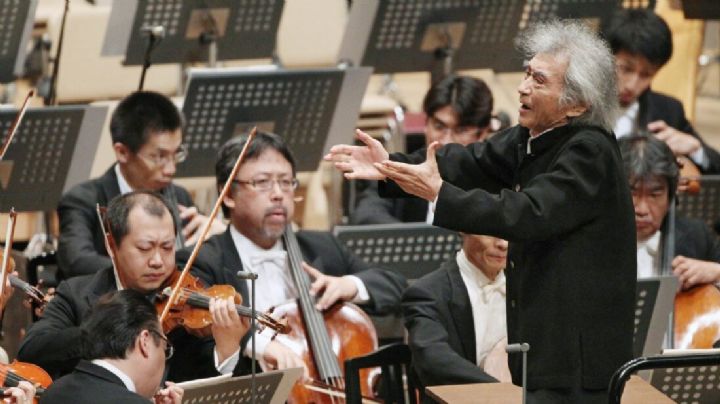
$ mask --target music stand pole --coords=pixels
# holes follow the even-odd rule
[[[522,392],[523,398],[522,403],[525,404],[527,403],[527,380],[526,382],[527,375],[527,352],[529,351],[530,347],[528,343],[517,343],[513,344],[509,344],[506,348],[506,353],[516,353],[521,352],[523,357],[522,362]]]
[[[153,27],[146,28],[149,36],[148,44],[144,55],[144,59],[138,91],[142,91],[144,87],[144,84],[147,71],[152,64],[151,60],[151,56],[152,52],[157,45],[161,40],[164,33],[164,27],[161,26]]]
[[[255,282],[257,279],[258,275],[252,272],[246,271],[238,271],[237,275],[240,279],[249,280],[251,281],[250,289],[251,301],[251,313],[253,313],[250,324],[251,336],[251,403],[255,404],[257,392],[256,387],[256,354],[255,331],[256,320],[255,319],[256,308],[255,293]]]

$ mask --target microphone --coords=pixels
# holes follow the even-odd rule
[[[249,271],[244,271],[240,270],[242,271],[237,271],[236,275],[239,279],[248,280],[257,280],[258,276],[257,274]]]
[[[165,30],[164,26],[161,25],[147,26],[148,25],[141,27],[140,31],[144,34],[148,34],[153,37],[158,38],[164,38],[165,34]]]

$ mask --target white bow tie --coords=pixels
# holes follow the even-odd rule
[[[273,263],[280,268],[284,268],[286,263],[287,255],[286,251],[268,251],[260,253],[250,256],[250,265],[255,268],[266,263]]]
[[[495,292],[499,292],[504,297],[506,293],[506,281],[504,277],[503,278],[492,283],[487,284],[482,286],[481,289],[484,301],[487,303]]]

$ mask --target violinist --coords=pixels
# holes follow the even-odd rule
[[[639,278],[661,275],[661,252],[666,229],[669,206],[678,186],[679,168],[672,150],[663,142],[651,136],[632,136],[620,139],[619,144],[625,169],[632,192],[635,215],[637,243],[637,274]],[[671,263],[673,273],[678,277],[682,290],[696,285],[720,282],[720,246],[713,232],[701,221],[682,217],[677,215],[675,225],[675,255]]]
[[[140,293],[133,290],[123,290],[102,296],[88,317],[81,326],[81,334],[84,342],[83,357],[73,372],[55,381],[42,397],[42,403],[66,403],[89,404],[101,402],[108,403],[147,403],[150,398],[156,403],[178,404],[182,402],[183,389],[167,381],[167,387],[159,391],[166,361],[173,354],[173,347],[163,333],[159,323],[155,307]]]
[[[112,240],[109,244],[116,266],[109,265],[98,270],[95,274],[72,278],[62,282],[57,289],[56,295],[47,306],[43,317],[31,327],[22,342],[18,356],[22,360],[37,364],[56,377],[70,372],[81,357],[81,324],[101,296],[109,292],[125,289],[132,289],[154,298],[175,270],[175,245],[176,227],[167,202],[159,194],[148,191],[136,191],[116,197],[111,201],[107,213]],[[177,350],[169,363],[168,380],[181,381],[233,372],[233,368],[227,365],[227,359],[240,347],[240,339],[247,332],[248,324],[239,317],[232,301],[211,299],[209,310],[213,320],[212,337],[199,338],[179,328],[170,333],[168,337]]]
[[[225,233],[209,238],[202,247],[195,263],[195,274],[208,285],[231,284],[243,296],[243,304],[249,305],[249,284],[237,278],[236,272],[241,269],[259,274],[256,284],[256,307],[260,312],[298,297],[288,266],[286,253],[281,238],[294,213],[294,192],[297,186],[295,160],[280,135],[258,132],[248,149],[228,195],[223,200],[223,212],[231,221]],[[402,277],[384,270],[372,269],[342,246],[338,239],[328,232],[298,231],[297,237],[305,263],[304,268],[314,281],[309,292],[317,297],[317,308],[323,311],[339,301],[349,301],[359,304],[364,310],[375,313],[387,313],[399,309],[401,294],[406,283]],[[257,356],[270,368],[282,368],[302,365],[300,358],[282,343],[282,334],[271,342],[269,332],[263,332],[256,337]],[[225,184],[246,140],[244,136],[229,141],[220,148],[216,165],[216,180],[219,187]],[[178,261],[183,262],[188,259],[189,250],[179,252]],[[249,343],[242,355],[250,357]]]
[[[703,173],[720,173],[720,153],[706,143],[695,130],[685,115],[682,104],[676,98],[653,91],[650,87],[657,72],[671,59],[673,48],[671,30],[663,19],[650,9],[619,9],[604,29],[604,35],[610,46],[616,60],[618,97],[622,112],[615,123],[614,132],[618,138],[630,135],[639,131],[649,131],[667,144],[676,156],[687,156]]]
[[[511,382],[505,350],[507,338],[505,299],[505,277],[503,271],[506,265],[508,244],[506,240],[490,236],[462,234],[462,249],[437,270],[419,279],[410,286],[403,295],[403,309],[409,344],[413,359],[413,367],[420,381],[424,386],[502,381]]]
[[[187,150],[182,143],[183,116],[171,101],[163,95],[148,91],[132,93],[120,102],[112,115],[110,129],[116,161],[101,177],[79,184],[63,195],[58,206],[60,233],[58,249],[58,260],[60,268],[65,278],[93,273],[102,268],[110,265],[100,224],[95,211],[96,204],[105,207],[115,196],[135,190],[148,190],[160,192],[171,202],[172,212],[183,224],[179,238],[189,245],[194,243],[199,234],[199,230],[208,218],[198,213],[188,192],[172,182],[178,164],[186,158]],[[225,227],[220,221],[214,221],[211,233],[223,231]]]

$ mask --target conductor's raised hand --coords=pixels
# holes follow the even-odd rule
[[[425,162],[417,165],[408,164],[386,160],[380,163],[375,163],[375,167],[381,174],[394,181],[406,192],[417,196],[431,202],[435,200],[439,192],[442,185],[442,179],[439,172],[435,155],[437,149],[442,146],[437,141],[431,143],[427,149],[427,154]]]
[[[390,157],[388,153],[380,142],[357,128],[356,137],[366,146],[340,145],[336,145],[331,148],[329,153],[324,156],[324,160],[333,162],[335,167],[344,173],[345,178],[350,179],[358,179],[381,180],[386,178],[376,168],[373,164],[387,160]]]

